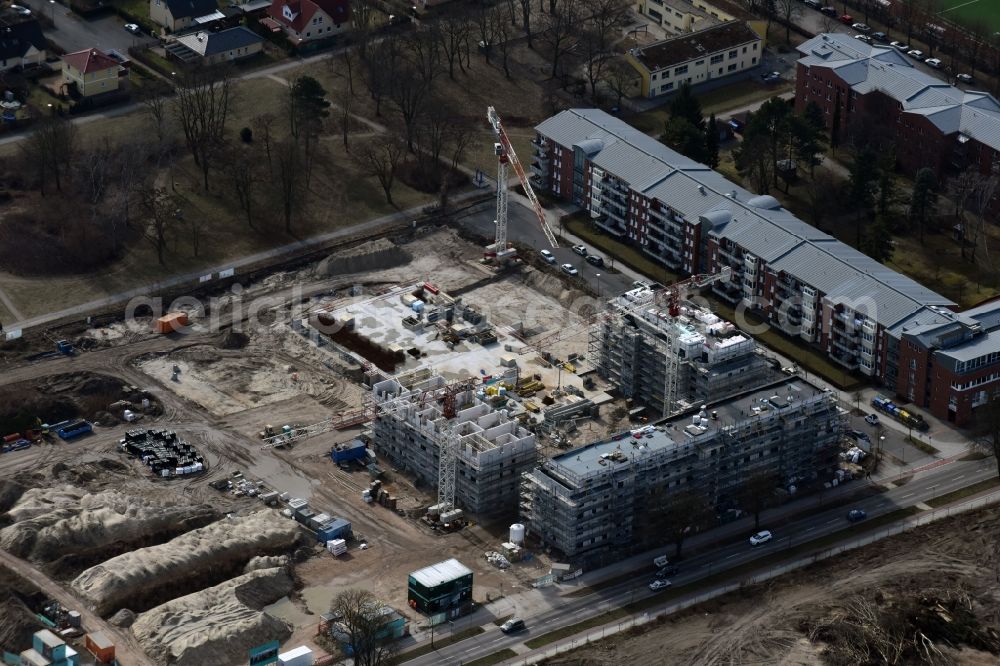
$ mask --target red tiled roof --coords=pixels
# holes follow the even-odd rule
[[[321,10],[325,13],[337,24],[349,23],[350,17],[350,5],[349,0],[275,0],[268,9],[269,16],[278,22],[289,27],[299,34],[303,31],[317,12]],[[286,16],[284,10],[285,6],[290,11],[291,19]]]
[[[118,62],[100,50],[94,48],[68,54],[63,56],[63,61],[75,69],[83,73],[87,73],[99,71],[119,66]]]

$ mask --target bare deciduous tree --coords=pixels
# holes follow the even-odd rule
[[[224,145],[226,125],[234,96],[232,81],[227,70],[221,69],[197,70],[183,76],[176,88],[175,112],[183,131],[188,148],[202,172],[204,190],[209,190],[209,176],[215,157]]]
[[[169,121],[170,117],[167,103],[168,99],[163,90],[153,85],[148,91],[144,89],[140,95],[140,99],[144,109],[149,117],[156,135],[158,148],[161,151],[165,149],[169,133]]]
[[[603,79],[609,88],[617,97],[615,106],[621,108],[622,98],[629,96],[636,90],[636,83],[637,75],[634,69],[626,62],[621,58],[616,58],[606,62],[603,69]]]
[[[178,203],[173,195],[164,188],[151,187],[144,189],[141,193],[141,203],[142,209],[147,218],[146,222],[143,228],[143,235],[151,244],[156,251],[158,260],[161,265],[165,265],[165,254],[168,243],[175,230],[176,225],[180,217]]]
[[[532,40],[533,38],[531,27],[531,0],[518,0],[521,8],[522,18],[522,24],[526,34],[527,44],[529,48],[534,48]]]
[[[284,221],[286,233],[291,233],[293,220],[301,211],[304,207],[308,196],[308,188],[301,172],[303,159],[300,146],[291,138],[275,143],[273,150],[273,154],[275,170],[271,178],[271,189]]]
[[[802,15],[802,5],[801,0],[773,0],[776,12],[779,18],[784,22],[786,35],[786,44],[790,44],[790,30],[793,22]]]
[[[348,589],[338,594],[331,603],[331,612],[338,624],[334,631],[342,633],[341,637],[349,646],[355,666],[387,666],[395,653],[395,645],[387,630],[389,618],[386,605],[375,597],[370,591],[358,589]]]
[[[26,141],[20,145],[20,149],[28,164],[33,165],[39,181],[41,195],[45,195],[46,185],[50,176],[53,180],[57,191],[62,192],[63,178],[68,174],[77,146],[77,129],[67,118],[53,115],[40,119]]]
[[[457,64],[460,70],[465,73],[462,56],[463,46],[467,44],[472,27],[468,17],[462,13],[454,13],[443,17],[433,25],[433,33],[438,37],[443,55],[448,65],[448,74],[450,79],[455,80],[455,65]]]
[[[579,7],[576,0],[566,0],[558,13],[551,12],[546,15],[541,36],[549,50],[551,61],[551,71],[550,75],[554,78],[562,74],[559,66],[562,59],[576,44],[578,39]]]
[[[249,228],[254,229],[254,215],[256,211],[257,192],[258,186],[261,182],[260,172],[259,151],[251,147],[239,146],[233,146],[226,155],[224,170],[240,208]]]
[[[405,153],[405,147],[403,143],[391,137],[381,137],[365,142],[359,153],[360,162],[366,174],[376,178],[384,191],[387,203],[394,206],[391,191],[400,164]]]

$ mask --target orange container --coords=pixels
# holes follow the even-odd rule
[[[188,324],[188,319],[186,313],[182,312],[169,313],[161,317],[156,320],[156,332],[163,334],[168,334],[179,330]]]
[[[94,632],[86,636],[85,644],[88,651],[92,653],[99,663],[113,663],[115,659],[115,645],[101,632]]]

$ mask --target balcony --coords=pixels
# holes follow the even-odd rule
[[[857,353],[859,349],[859,345],[842,339],[838,337],[833,337],[832,342],[833,346],[853,355]]]
[[[802,339],[807,342],[814,342],[816,339],[815,329],[810,325],[801,328],[799,335]]]
[[[743,295],[742,289],[739,285],[735,285],[731,283],[717,283],[712,286],[712,291],[724,300],[731,304],[735,304],[739,302]]]
[[[549,146],[545,141],[541,141],[537,137],[530,142],[534,150],[541,154],[547,154],[549,150]]]
[[[643,252],[650,255],[665,264],[672,269],[676,269],[681,263],[681,253],[672,250],[667,246],[653,243],[642,246]]]
[[[837,352],[830,353],[831,360],[850,370],[856,370],[859,366],[857,358],[855,355],[844,354]]]
[[[537,162],[532,162],[529,166],[529,171],[531,175],[538,178],[548,180],[549,172],[547,168],[544,168],[536,163]]]

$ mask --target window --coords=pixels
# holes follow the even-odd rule
[[[722,54],[718,54],[711,57],[710,62],[710,64],[717,64],[723,61],[724,57]]]
[[[755,55],[752,59],[752,64],[756,64],[757,62],[757,58]]]
[[[675,76],[687,73],[688,69],[688,65],[684,65],[679,67],[674,68],[673,73]]]
[[[742,53],[747,53],[747,48],[745,45],[742,49]]]
[[[753,51],[757,51],[758,47],[758,43],[754,43],[753,46]]]
[[[738,51],[734,49],[728,52],[728,58],[731,59],[737,57]]]
[[[658,73],[653,73],[651,77],[651,78],[653,81],[657,80],[658,76]]]
[[[731,64],[727,67],[727,71],[730,72],[735,71],[737,67],[737,64],[733,63],[735,64]]]
[[[698,66],[700,66],[704,64],[704,59],[696,61],[695,65]]]

